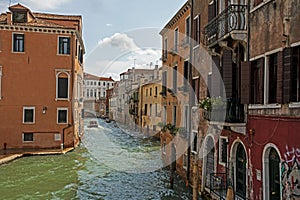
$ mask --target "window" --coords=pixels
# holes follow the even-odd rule
[[[147,116],[147,106],[148,108],[147,104],[145,104],[144,109],[144,115]]]
[[[188,77],[189,79],[188,74],[189,63],[190,62],[186,61],[184,63],[184,81],[183,79],[184,84],[185,88],[184,86],[185,90],[186,91],[188,84],[188,79],[189,81]]]
[[[70,55],[70,38],[68,37],[59,37],[59,54],[66,55]]]
[[[61,141],[61,134],[54,134],[54,141]]]
[[[148,96],[148,89],[146,89],[146,96]]]
[[[165,40],[164,38],[164,43],[163,56],[163,60],[166,61],[168,57],[168,42],[167,37]]]
[[[68,99],[69,97],[69,74],[64,72],[62,72],[57,74],[57,87],[56,98],[59,99]]]
[[[157,126],[155,125],[153,125],[153,131],[155,132],[157,130]]]
[[[261,59],[254,61],[251,64],[251,103],[256,104],[263,104],[263,100],[264,92],[263,90],[264,86],[264,58],[261,58]]]
[[[164,71],[162,75],[162,95],[165,96],[167,95],[167,71]]]
[[[174,66],[173,71],[173,92],[176,93],[177,91],[177,66]]]
[[[57,111],[57,123],[60,124],[67,124],[68,122],[68,108],[58,108]]]
[[[269,57],[269,103],[277,103],[277,98],[276,100],[277,94],[277,64],[278,66],[277,59],[278,59],[277,52]]]
[[[224,164],[224,166],[227,162],[228,149],[227,142],[228,144],[228,139],[224,137],[220,137],[219,146],[219,152],[220,164]]]
[[[24,52],[24,34],[13,34],[13,52]]]
[[[23,142],[32,142],[34,138],[33,137],[33,133],[24,133],[22,134],[23,140]]]
[[[152,104],[151,103],[149,108],[150,110],[150,116],[152,116]]]
[[[158,104],[156,102],[155,107],[155,117],[158,117]]]
[[[87,97],[89,97],[89,89],[87,89]]]
[[[107,83],[108,88],[110,85],[110,83]]]
[[[291,69],[290,67],[291,72],[290,83],[291,81],[290,88],[290,101],[293,102],[299,102],[300,100],[300,62],[300,47],[298,46],[299,47],[294,47],[292,50],[292,54]]]
[[[186,153],[184,154],[183,155],[183,168],[186,169],[187,169],[188,163],[188,157]]]
[[[185,37],[186,38],[185,41],[187,43],[188,43],[190,38],[190,17],[186,18],[186,23],[185,30],[186,28],[185,33],[186,34]]]
[[[103,97],[107,96],[106,95],[106,92],[103,92]]]
[[[98,82],[98,86],[101,86],[101,82]]]
[[[178,28],[175,29],[174,38],[174,51],[177,52],[178,50]]]
[[[90,96],[92,99],[93,95],[93,89],[91,89],[90,92]]]
[[[158,92],[158,88],[156,86],[155,88],[155,96],[157,96]]]
[[[195,45],[199,45],[200,43],[200,15],[199,15],[195,17],[194,20],[194,28],[195,26],[194,31],[194,36],[193,38],[196,43]]]
[[[94,92],[94,96],[96,99],[97,94],[96,89]]]
[[[103,86],[107,85],[105,84],[107,83],[103,82]]]
[[[16,23],[23,23],[27,22],[27,13],[25,12],[13,12],[13,22]]]
[[[163,124],[166,124],[167,116],[167,106],[164,106],[163,109]]]
[[[150,96],[152,96],[152,88],[150,88]]]
[[[23,123],[28,123],[30,124],[35,123],[35,107],[23,107]]]
[[[197,132],[193,132],[192,135],[192,139],[191,137],[192,140],[191,149],[193,153],[197,154],[197,152],[198,148],[197,150],[198,142],[198,136]]]
[[[177,126],[176,125],[177,119],[177,107],[175,106],[173,106],[173,125]]]

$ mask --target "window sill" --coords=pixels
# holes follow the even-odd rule
[[[35,122],[23,122],[23,125],[35,125]]]
[[[69,123],[65,122],[67,123],[57,123],[57,125],[67,125]]]
[[[197,155],[199,153],[195,151],[191,151],[192,154]]]
[[[70,54],[57,54],[57,56],[70,56]]]
[[[197,45],[193,47],[193,51],[194,50],[200,47],[200,44],[197,44]]]
[[[250,104],[248,107],[248,109],[252,110],[253,109],[279,109],[281,108],[281,104]]]
[[[69,99],[67,98],[56,98],[55,101],[69,101]]]
[[[11,52],[11,53],[24,55],[26,53],[24,52],[12,51]]]
[[[22,142],[28,144],[29,143],[33,143],[35,141],[24,141]]]
[[[300,108],[300,102],[293,102],[289,104],[289,108]]]

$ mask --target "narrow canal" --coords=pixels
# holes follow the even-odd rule
[[[84,138],[81,146],[74,151],[65,155],[57,156],[45,156],[27,157],[19,159],[7,164],[0,166],[0,189],[1,199],[105,199],[109,200],[114,199],[135,199],[139,200],[146,199],[190,199],[192,198],[190,189],[186,188],[184,183],[178,179],[176,179],[174,190],[168,189],[169,181],[169,171],[161,169],[159,142],[149,138],[144,138],[136,133],[122,130],[112,123],[108,124],[99,119],[99,128],[86,129]]]

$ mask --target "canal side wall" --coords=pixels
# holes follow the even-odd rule
[[[22,152],[23,153],[13,153],[14,150],[5,150],[0,150],[0,165],[8,163],[19,158],[21,158],[25,156],[36,156],[55,155],[60,155],[65,154],[74,150],[74,148],[72,147],[61,150],[57,150],[49,149],[51,150],[30,151],[30,150]],[[19,151],[17,150],[15,150],[15,151]]]

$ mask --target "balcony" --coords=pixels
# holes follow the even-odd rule
[[[232,39],[237,40],[246,40],[247,35],[247,22],[246,18],[247,6],[245,5],[230,5],[223,11],[206,25],[204,29],[205,41],[206,46],[211,47],[215,45],[219,42],[225,40],[231,36]]]
[[[228,99],[225,101],[224,99],[224,106],[213,106],[213,108],[208,110],[204,110],[204,118],[209,121],[216,122],[223,122],[232,124],[235,123],[245,123],[244,110],[244,106],[241,104],[240,104],[239,100],[235,99]]]

